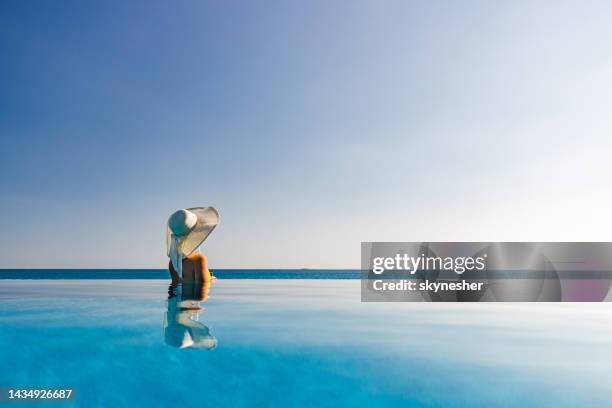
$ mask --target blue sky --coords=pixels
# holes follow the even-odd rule
[[[0,267],[163,267],[166,262],[163,236],[166,217],[177,208],[212,204],[220,210],[222,222],[204,246],[213,267],[358,267],[360,241],[497,240],[611,240],[612,102],[612,25],[608,24],[612,6],[606,2],[301,2],[89,2],[3,1],[0,5]]]

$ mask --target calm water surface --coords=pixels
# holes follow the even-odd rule
[[[612,390],[612,307],[606,304],[502,304],[360,303],[359,280],[220,280],[211,287],[207,301],[195,303],[185,289],[169,292],[168,282],[159,280],[0,280],[0,386],[62,386],[76,388],[76,401],[58,406],[366,406],[503,406],[520,407],[609,406],[607,400]]]

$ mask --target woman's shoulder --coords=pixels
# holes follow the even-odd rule
[[[197,252],[192,254],[191,254],[188,259],[196,261],[197,260],[206,260],[206,256],[203,254],[199,252]]]

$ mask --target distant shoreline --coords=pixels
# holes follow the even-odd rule
[[[42,279],[170,279],[167,269],[122,269],[0,269],[0,280],[13,279],[31,280]],[[360,279],[361,275],[359,269],[213,269],[214,275],[221,279]]]

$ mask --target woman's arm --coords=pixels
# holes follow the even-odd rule
[[[200,259],[200,263],[202,274],[202,281],[205,283],[210,283],[212,279],[212,276],[208,268],[207,257],[203,254],[202,253]]]

